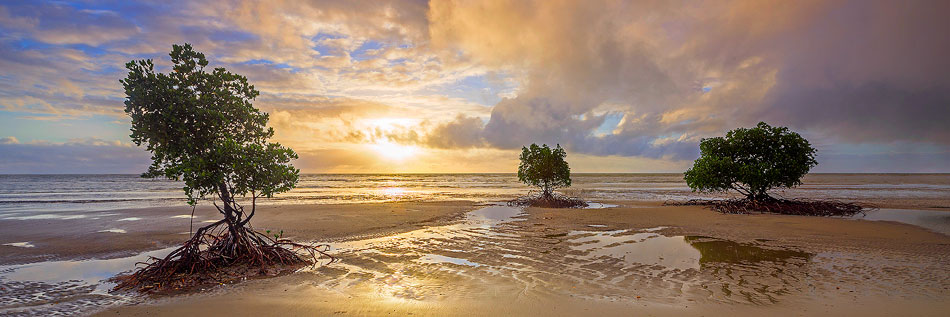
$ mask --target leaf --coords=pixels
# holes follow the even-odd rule
[[[151,60],[131,61],[125,65],[129,72],[126,78],[121,80],[126,96],[125,111],[131,118],[131,138],[135,144],[142,145],[153,154],[151,164],[142,177],[162,177],[185,182],[183,190],[191,203],[220,191],[221,185],[226,184],[229,197],[251,193],[262,193],[267,196],[288,191],[294,187],[299,177],[299,171],[289,163],[298,157],[293,150],[267,140],[274,135],[273,129],[267,127],[268,115],[252,106],[252,101],[260,94],[244,76],[232,73],[223,68],[215,68],[209,73],[205,68],[209,63],[204,54],[194,51],[190,44],[173,45],[170,55],[173,64],[171,73],[156,73]]]
[[[570,169],[565,159],[567,152],[558,145],[553,150],[546,145],[539,146],[531,143],[530,147],[523,147],[520,157],[520,163],[518,173],[519,182],[520,181],[531,186],[539,187],[545,195],[550,195],[554,189],[567,187],[571,186]]]
[[[728,132],[725,137],[703,139],[700,144],[701,155],[683,175],[688,186],[695,191],[721,191],[734,190],[741,193],[751,199],[767,197],[767,191],[777,187],[793,187],[801,184],[801,178],[809,172],[817,163],[815,156],[816,150],[800,135],[784,127],[773,127],[761,121],[755,128],[739,128]]]

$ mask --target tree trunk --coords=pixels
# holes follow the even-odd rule
[[[752,201],[763,202],[768,201],[772,199],[772,197],[765,192],[763,191],[757,191],[759,192],[754,192],[749,194],[747,198]]]
[[[236,237],[238,233],[237,228],[241,226],[237,221],[237,211],[233,205],[233,198],[230,193],[227,187],[223,182],[219,186],[219,194],[223,202],[225,219],[228,226],[229,230],[233,237]]]

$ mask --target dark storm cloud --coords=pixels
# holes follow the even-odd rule
[[[946,33],[950,25],[945,13],[950,11],[950,1],[909,1],[896,5],[886,2],[854,2],[820,14],[801,30],[784,37],[784,41],[774,43],[775,54],[782,63],[776,86],[766,100],[769,106],[761,116],[800,128],[826,132],[849,142],[879,142],[902,141],[926,142],[950,145],[950,83],[950,37]]]
[[[775,104],[765,116],[773,119],[769,121],[786,123],[799,128],[823,132],[823,134],[838,136],[845,141],[860,142],[923,141],[946,145],[950,143],[950,91],[949,87],[904,88],[883,83],[869,82],[856,87],[845,86],[836,88],[805,90],[788,89],[777,94]]]
[[[451,17],[441,25],[456,32],[445,35],[484,62],[505,65],[527,65],[528,83],[516,96],[496,104],[487,123],[480,127],[475,120],[464,118],[443,126],[428,144],[440,147],[467,146],[482,143],[501,148],[515,148],[531,142],[559,143],[584,154],[684,158],[696,157],[699,138],[718,135],[738,126],[750,126],[763,120],[839,142],[888,144],[897,141],[923,143],[945,148],[950,144],[950,38],[945,34],[950,28],[950,2],[932,1],[854,1],[765,3],[750,1],[680,5],[665,3],[609,3],[602,6],[585,6],[572,3],[522,5],[505,12],[514,18],[475,25],[456,22],[474,20],[506,6],[459,3],[441,8]],[[604,104],[625,113],[625,121],[608,134],[600,134]],[[445,139],[454,135],[464,141],[455,142]],[[463,37],[468,26],[474,38]],[[561,22],[555,26],[548,19]]]

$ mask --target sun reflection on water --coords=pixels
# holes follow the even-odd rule
[[[387,188],[383,188],[382,193],[384,196],[392,196],[399,197],[404,196],[408,194],[408,192],[406,189],[397,187],[391,187]]]

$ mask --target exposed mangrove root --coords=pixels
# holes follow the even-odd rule
[[[583,208],[589,205],[583,200],[575,197],[571,197],[555,193],[552,193],[547,195],[541,194],[530,194],[526,196],[522,196],[507,202],[507,206],[525,206],[545,208]]]
[[[744,199],[712,200],[694,199],[687,201],[667,201],[662,205],[685,206],[694,205],[705,206],[720,213],[733,214],[771,213],[793,215],[820,216],[832,216],[849,217],[859,213],[863,213],[868,210],[876,209],[876,206],[831,200],[782,199],[771,198],[758,200]]]
[[[258,232],[247,226],[230,225],[225,219],[209,225],[199,228],[189,240],[163,258],[152,257],[136,265],[145,265],[130,274],[117,276],[113,279],[117,284],[114,290],[137,290],[143,292],[161,292],[185,289],[200,285],[226,282],[253,276],[274,275],[308,265],[316,266],[319,257],[327,257],[333,263],[336,259],[325,252],[329,250],[329,245],[306,245]]]

